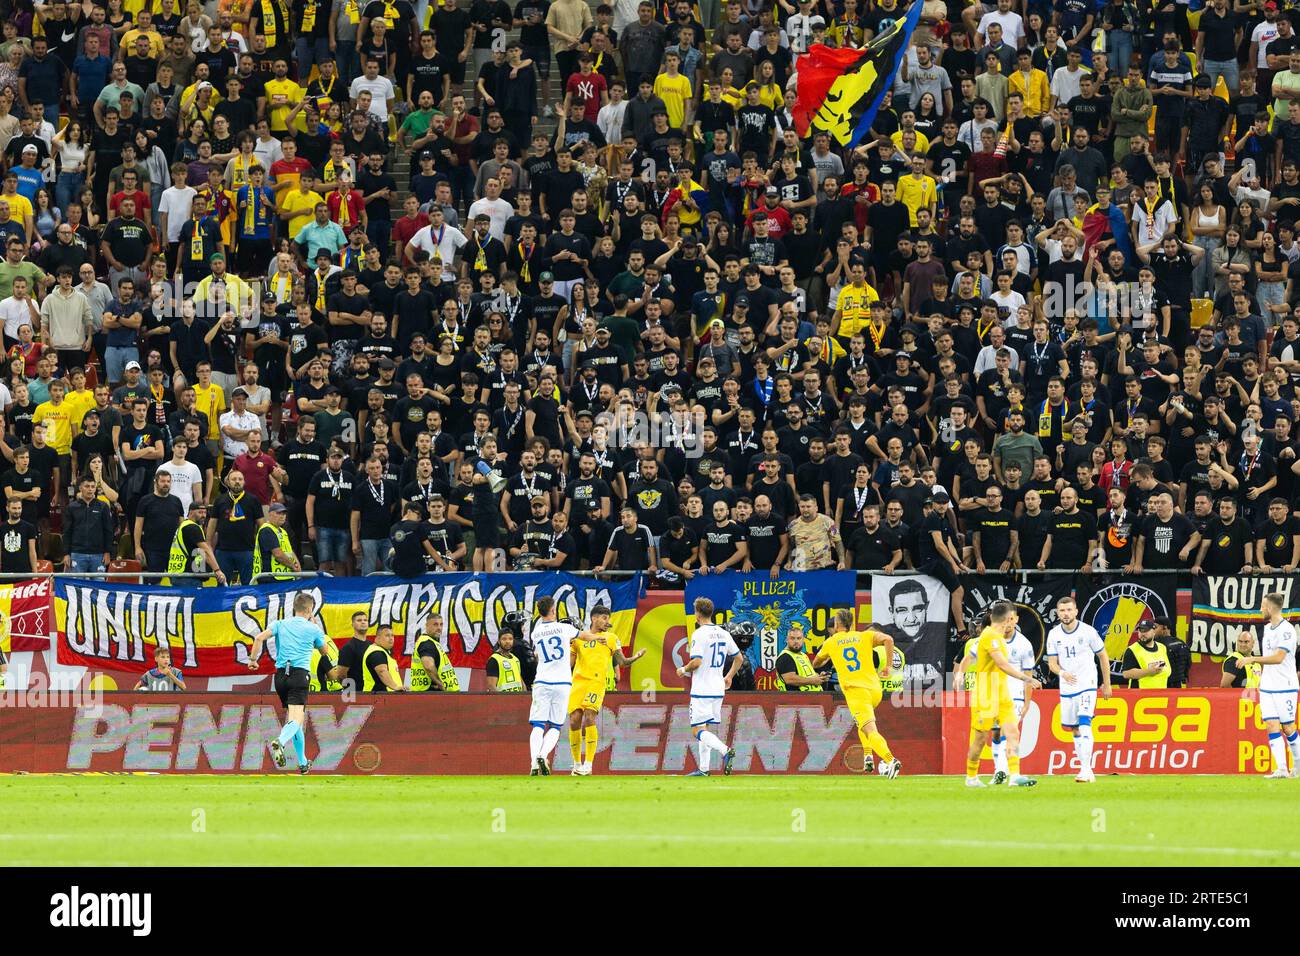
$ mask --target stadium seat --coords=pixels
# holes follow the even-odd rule
[[[118,559],[110,562],[107,569],[114,574],[104,580],[111,582],[140,584],[140,578],[129,576],[132,572],[138,575],[142,570],[140,562],[133,559]]]

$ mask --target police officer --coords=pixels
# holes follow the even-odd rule
[[[258,529],[255,543],[252,567],[252,580],[256,583],[259,574],[267,572],[283,581],[289,573],[301,571],[301,563],[294,553],[290,537],[285,528],[288,515],[288,507],[279,501],[269,505],[266,522]]]
[[[443,621],[441,614],[433,613],[426,620],[423,631],[416,641],[410,672],[409,689],[413,692],[440,691],[459,692],[461,688],[457,674],[441,644]]]
[[[1244,657],[1257,655],[1256,640],[1251,632],[1244,629],[1238,633],[1234,651],[1227,655],[1222,665],[1221,688],[1255,688],[1259,687],[1262,665],[1256,664],[1241,666],[1240,662]]]
[[[801,628],[793,625],[787,635],[785,649],[777,658],[775,669],[777,674],[776,689],[780,691],[815,692],[822,692],[830,678],[827,672],[814,670],[810,658],[805,649],[805,639]]]
[[[497,646],[486,665],[486,674],[489,691],[500,693],[523,693],[526,689],[522,674],[521,663],[513,652],[514,636],[513,631],[503,630],[499,633]]]
[[[1170,662],[1167,647],[1156,640],[1156,624],[1150,620],[1143,620],[1137,627],[1137,641],[1129,645],[1122,660],[1122,677],[1129,682],[1129,688],[1152,689],[1163,689],[1168,687],[1170,682]]]
[[[400,692],[404,690],[398,665],[391,652],[394,645],[394,632],[390,626],[385,625],[378,628],[374,640],[363,654],[361,663],[362,691],[368,693]]]

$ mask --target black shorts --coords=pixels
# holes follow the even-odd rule
[[[954,592],[961,586],[958,577],[953,571],[951,565],[945,560],[933,559],[916,570],[921,573],[929,575],[939,580],[950,592]]]
[[[306,705],[310,678],[309,670],[294,667],[287,670],[276,670],[274,677],[274,688],[283,706],[296,705]]]

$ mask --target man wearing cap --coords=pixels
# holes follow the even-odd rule
[[[301,571],[301,563],[294,553],[290,537],[285,528],[287,517],[287,508],[281,501],[270,504],[266,520],[257,531],[251,569],[253,582],[258,582],[258,575],[270,573],[272,580],[284,580],[289,573]]]
[[[219,424],[222,437],[224,455],[233,460],[248,451],[248,437],[254,431],[261,433],[260,422],[256,415],[247,410],[247,391],[241,386],[234,389],[231,394],[232,408],[219,416]]]
[[[214,570],[218,581],[223,587],[228,584],[225,573],[220,568],[204,532],[207,514],[207,503],[197,498],[191,502],[187,516],[178,526],[170,546],[166,571],[172,574],[191,574]],[[167,583],[177,586],[192,586],[193,581],[189,579],[168,579]]]
[[[1129,682],[1129,688],[1144,689],[1150,688],[1163,689],[1169,687],[1170,663],[1167,648],[1156,640],[1156,624],[1148,619],[1137,624],[1136,639],[1127,649],[1122,660],[1122,677]]]

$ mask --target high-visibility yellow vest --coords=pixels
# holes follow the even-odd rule
[[[293,553],[290,536],[284,528],[278,527],[267,520],[262,526],[271,528],[276,535],[279,549],[291,557]],[[282,561],[272,553],[270,560],[271,564],[269,571],[275,575],[291,574],[295,569],[291,565]],[[260,537],[261,528],[259,528],[255,540],[252,574],[254,578],[264,570],[262,563],[262,550],[257,544],[257,537]]]
[[[322,689],[318,675],[320,662],[324,656],[320,648],[313,648],[309,663],[309,691],[318,692]],[[326,691],[338,691],[342,689],[342,681],[327,679],[324,686]]]
[[[436,672],[443,685],[443,689],[449,692],[459,692],[461,688],[455,669],[451,664],[449,657],[443,650],[438,641],[426,635],[417,641],[415,653],[412,657],[410,673],[410,691],[415,692],[425,692],[433,689],[433,683],[421,658],[422,651],[433,650],[429,655],[438,662]]]
[[[905,656],[899,647],[895,646],[890,664],[891,668],[890,677],[880,677],[882,689],[885,693],[893,693],[901,689],[904,681]],[[884,645],[878,645],[873,648],[873,661],[878,674],[884,663]]]
[[[812,677],[816,673],[806,652],[800,651],[792,651],[787,648],[785,652],[791,656],[795,663],[797,675],[801,677]],[[793,689],[803,692],[821,692],[825,689],[820,685],[811,684],[799,686]],[[776,678],[777,689],[783,692],[788,690],[779,673]]]
[[[964,675],[964,690],[968,692],[973,692],[976,686],[977,676],[972,670],[967,669]],[[972,654],[978,641],[978,637],[973,637],[968,639],[963,649],[963,660]]]
[[[1245,672],[1245,682],[1244,686],[1247,688],[1255,688],[1259,686],[1260,682],[1260,665],[1255,664],[1247,666],[1243,668]],[[1240,660],[1246,656],[1235,651],[1227,655],[1227,660]]]
[[[1145,668],[1152,666],[1156,661],[1163,661],[1165,666],[1159,673],[1144,677],[1136,681],[1137,688],[1167,688],[1170,672],[1169,659],[1166,646],[1157,641],[1153,649],[1148,650],[1139,642],[1135,642],[1131,645],[1131,649],[1140,667]]]
[[[202,530],[198,523],[187,518],[181,521],[175,534],[171,545],[167,569],[169,573],[201,572],[207,570],[201,554],[191,562],[191,555],[185,548],[183,544],[183,533],[187,526],[200,527],[202,541]]]
[[[521,692],[525,690],[518,659],[512,654],[507,656],[495,652],[490,658],[498,663],[497,691],[510,693]]]
[[[362,687],[363,692],[391,692],[387,686],[376,680],[369,665],[372,655],[382,655],[383,660],[375,662],[376,668],[382,663],[387,664],[391,676],[400,684],[401,677],[397,662],[388,651],[376,644],[371,644],[363,656],[361,669],[363,682]]]

